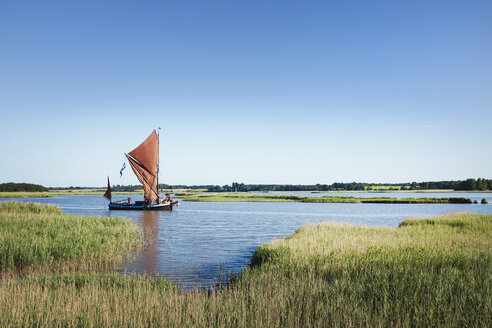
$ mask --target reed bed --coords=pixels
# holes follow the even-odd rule
[[[336,224],[306,225],[290,237],[262,246],[255,252],[251,266],[239,275],[231,275],[229,284],[210,290],[198,290],[184,292],[166,280],[143,275],[122,276],[112,273],[40,273],[23,277],[11,276],[0,280],[0,326],[17,327],[59,326],[74,327],[295,327],[486,327],[491,325],[491,285],[492,216],[462,213],[436,218],[404,220],[399,228],[375,228]]]
[[[87,217],[64,214],[59,207],[32,203],[9,202],[0,204],[0,270],[22,270],[32,266],[66,266],[68,262],[90,264],[119,261],[127,255],[141,240],[140,233],[136,226],[128,220],[122,218],[104,217]]]

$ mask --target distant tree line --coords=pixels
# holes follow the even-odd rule
[[[468,191],[476,190],[477,191],[492,190],[492,179],[475,179],[471,178],[466,180],[446,181],[417,182],[393,184],[387,183],[381,183],[377,184],[371,183],[362,183],[356,182],[346,183],[336,182],[330,185],[326,184],[304,185],[296,185],[284,184],[280,185],[272,184],[247,184],[234,182],[230,185],[219,186],[219,185],[209,187],[205,186],[200,186],[200,188],[207,188],[208,191],[215,192],[243,192],[258,191],[262,192],[271,191],[353,191],[376,190],[380,189],[389,190],[419,190],[442,189],[450,189]]]
[[[284,185],[268,184],[247,184],[234,182],[230,185],[219,186],[217,185],[206,189],[212,192],[238,192],[261,191],[265,192],[270,191],[323,191],[346,190],[365,190],[365,184],[359,183],[335,183],[331,185],[322,184],[310,185],[292,185],[288,184]]]
[[[450,189],[468,191],[477,190],[475,191],[492,190],[492,179],[484,179],[480,178],[476,179],[471,178],[466,180],[446,181],[415,182],[407,183],[367,183],[353,182],[347,183],[337,182],[329,184],[302,185],[298,184],[294,185],[290,184],[247,184],[234,182],[230,185],[225,185],[221,186],[217,185],[180,185],[160,184],[159,189],[204,189],[211,192],[244,192],[257,191],[261,192],[274,191],[359,191],[384,189],[389,191],[396,190],[420,190],[443,189]],[[142,189],[142,185],[130,185],[126,186],[120,185],[112,185],[112,191],[131,192]]]
[[[41,192],[48,191],[48,188],[45,187],[41,185],[25,183],[15,183],[12,182],[8,183],[4,183],[0,184],[0,192],[19,192],[23,191],[32,192]]]
[[[408,190],[417,190],[440,189],[450,189],[468,191],[476,190],[481,191],[488,190],[492,190],[492,179],[485,179],[479,178],[477,179],[471,178],[465,180],[449,181],[441,181],[423,182],[419,183],[413,182],[409,185]]]
[[[256,191],[260,192],[275,191],[336,191],[393,190],[420,190],[443,189],[450,189],[464,191],[477,191],[492,190],[492,179],[475,178],[470,178],[465,180],[445,181],[437,181],[402,183],[368,183],[352,182],[348,183],[336,182],[332,184],[317,184],[313,185],[287,184],[247,184],[234,182],[230,185],[180,185],[160,184],[159,189],[204,189],[211,192],[245,192]],[[15,192],[20,191],[39,192],[51,190],[76,189],[95,189],[94,187],[53,187],[47,188],[40,185],[25,183],[11,183],[0,183],[0,192]],[[113,191],[128,192],[132,192],[143,189],[141,185],[120,185],[118,184],[111,187]],[[104,189],[107,187],[99,187],[97,189]]]

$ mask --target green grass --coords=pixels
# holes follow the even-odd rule
[[[382,326],[421,326],[426,327],[449,326],[468,326],[481,327],[490,326],[492,275],[492,215],[454,214],[438,218],[405,220],[398,229],[360,227],[343,224],[324,224],[303,226],[295,235],[259,248],[253,258],[253,263],[272,276],[271,281],[284,280],[288,290],[287,298],[298,294],[309,295],[308,300],[299,304],[299,308],[310,309],[306,315],[311,319],[306,323],[325,322],[329,326],[345,325]],[[322,308],[332,313],[320,313],[315,310]]]
[[[200,193],[198,194],[180,194],[181,198],[186,201],[222,202],[294,202],[317,203],[396,203],[401,204],[424,203],[471,203],[471,200],[463,198],[405,198],[401,199],[386,197],[375,197],[367,198],[363,197],[341,196],[304,197],[300,196],[280,195],[276,196],[264,195],[252,195],[249,193]]]
[[[0,198],[41,198],[56,197],[59,195],[58,194],[50,192],[0,192]]]
[[[105,193],[106,189],[71,189],[67,190],[52,190],[45,192],[0,192],[0,198],[42,198],[63,196],[86,195],[101,195],[101,197]],[[131,192],[112,192],[113,195],[139,194],[143,194],[143,190]]]
[[[369,186],[366,186],[366,190],[371,187],[371,191],[389,191],[402,190],[406,190],[406,188],[401,189],[403,188],[401,186],[385,185],[373,185]]]
[[[106,217],[86,217],[64,214],[58,207],[31,203],[8,202],[10,203],[0,203],[0,270],[24,268],[30,266],[63,263],[73,261],[91,263],[120,260],[138,243],[140,236],[136,226],[128,220],[122,218]]]
[[[485,327],[491,326],[492,300],[492,215],[459,213],[433,218],[404,220],[398,228],[377,228],[328,223],[304,226],[291,236],[260,247],[254,254],[252,266],[239,275],[231,276],[231,283],[217,290],[184,292],[164,279],[155,279],[146,275],[121,276],[111,273],[39,274],[19,277],[0,278],[0,326],[15,327],[63,326],[70,327],[276,327]]]

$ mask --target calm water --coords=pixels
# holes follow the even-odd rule
[[[492,214],[492,204],[321,204],[299,203],[229,203],[184,202],[172,212],[108,211],[107,202],[102,196],[65,196],[54,198],[44,198],[18,199],[22,201],[33,201],[59,205],[66,213],[97,216],[120,216],[128,218],[152,231],[153,243],[145,247],[144,251],[130,264],[123,266],[121,270],[129,272],[140,272],[144,271],[180,282],[184,288],[207,286],[217,280],[221,272],[238,272],[248,264],[254,251],[258,246],[294,233],[302,224],[324,221],[333,221],[372,226],[385,226],[396,227],[404,218],[418,216],[427,216],[456,211],[464,211]],[[492,194],[482,193],[462,193],[451,196],[478,199],[486,198],[492,202]],[[434,197],[450,197],[450,194],[443,193]],[[429,197],[431,195],[418,193],[416,197]],[[377,193],[366,194],[357,193],[357,196],[372,195]],[[0,199],[0,201],[8,201],[13,199]],[[405,197],[415,197],[406,193]],[[391,193],[382,193],[390,197]],[[122,199],[127,196],[117,195]]]

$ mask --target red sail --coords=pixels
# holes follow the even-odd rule
[[[126,155],[132,169],[140,182],[142,183],[144,191],[144,198],[151,202],[156,202],[158,198],[157,183],[157,174],[159,143],[156,131],[154,130],[149,137],[136,148]]]
[[[107,190],[103,196],[109,200],[111,203],[111,189],[110,185],[109,176],[108,177],[108,183]]]
[[[133,171],[142,185],[144,190],[144,198],[150,202],[157,202],[158,194],[156,189],[157,181],[156,176],[149,173],[141,164],[136,161],[131,157],[127,155],[127,158]]]
[[[154,130],[149,137],[136,148],[127,154],[129,155],[138,162],[152,175],[156,175],[158,159],[158,144],[159,146],[158,137],[156,131]]]

